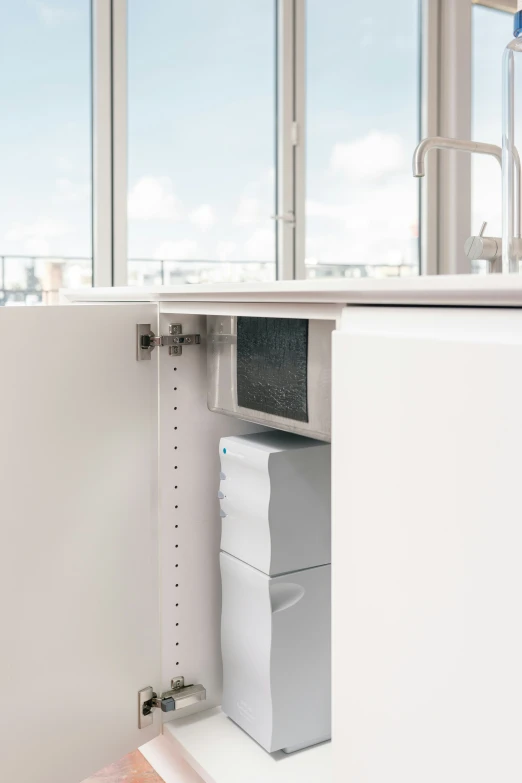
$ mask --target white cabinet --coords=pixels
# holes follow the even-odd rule
[[[0,389],[0,541],[2,566],[0,570],[0,678],[6,706],[0,714],[0,754],[4,780],[19,779],[25,783],[75,783],[160,732],[159,723],[140,732],[137,723],[137,689],[160,681],[160,621],[158,605],[157,424],[157,382],[154,363],[138,363],[135,358],[135,323],[158,320],[154,304],[120,306],[1,308],[0,335],[3,344]]]
[[[522,626],[518,619],[522,591],[519,456],[522,440],[518,401],[522,378],[522,310],[488,308],[488,304],[522,304],[518,283],[464,284],[435,281],[384,287],[382,282],[333,285],[282,284],[265,290],[199,287],[139,292],[94,292],[87,297],[108,303],[0,310],[2,353],[0,392],[0,604],[1,762],[3,778],[21,783],[75,783],[162,732],[162,712],[156,709],[151,726],[138,730],[138,691],[148,685],[163,693],[177,675],[206,688],[207,699],[167,717],[163,731],[208,783],[303,783],[320,779],[334,783],[452,783],[520,780]],[[219,438],[256,431],[255,425],[208,411],[205,345],[206,314],[297,317],[334,321],[332,452],[333,496],[333,741],[284,758],[267,754],[220,712],[222,672],[220,638]],[[202,344],[187,346],[179,358],[158,347],[148,361],[136,361],[136,324],[150,324],[156,334],[167,334],[171,323],[182,323],[184,333],[201,333]],[[469,295],[483,308],[344,306],[372,301],[449,304]]]
[[[347,308],[342,329],[334,335],[333,455],[333,590],[334,742],[343,745],[345,780],[351,783],[453,783],[521,780],[522,627],[520,616],[522,589],[522,500],[520,476],[522,429],[519,400],[522,388],[522,310],[516,309],[382,308]]]
[[[276,756],[253,762],[260,750],[250,738],[241,762],[234,755],[245,739],[235,725],[224,744],[222,723],[231,723],[214,709],[221,704],[222,672],[220,636],[220,523],[218,499],[220,437],[256,431],[260,427],[208,411],[205,344],[206,316],[200,312],[162,313],[156,303],[110,303],[41,308],[0,308],[0,337],[3,344],[0,391],[0,538],[2,554],[0,601],[0,679],[5,705],[0,718],[2,776],[24,783],[76,783],[157,735],[162,729],[162,712],[156,708],[149,727],[138,729],[138,691],[151,685],[158,694],[169,689],[171,678],[181,676],[206,688],[206,699],[175,713],[165,713],[166,719],[182,717],[180,734],[172,736],[206,780],[227,783],[226,765],[245,776],[255,765],[250,781],[297,783],[329,774],[330,744],[281,760]],[[182,323],[184,333],[201,333],[202,344],[184,346],[182,356],[171,356],[165,347],[154,349],[149,361],[137,361],[137,324],[150,324],[155,334],[168,334],[172,322]],[[189,723],[205,746],[199,753],[181,738]],[[200,732],[190,715],[201,711]],[[218,725],[209,729],[210,716],[218,717]],[[212,768],[216,762],[226,768],[218,773]]]

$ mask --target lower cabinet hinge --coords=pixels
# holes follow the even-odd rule
[[[184,677],[177,677],[171,680],[171,690],[165,692],[159,698],[150,686],[143,689],[138,692],[138,728],[141,729],[153,724],[153,712],[156,708],[160,708],[162,712],[177,711],[197,703],[206,699],[206,689],[201,685],[185,685]]]
[[[152,351],[157,347],[165,346],[169,348],[169,354],[175,356],[181,355],[183,346],[190,345],[200,344],[200,334],[193,334],[183,335],[182,324],[169,324],[169,334],[162,336],[156,336],[152,330],[150,324],[137,324],[137,360],[150,360]]]

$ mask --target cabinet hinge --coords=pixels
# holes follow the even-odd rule
[[[200,334],[191,334],[183,335],[182,324],[169,324],[169,334],[162,336],[156,336],[152,330],[150,324],[137,324],[137,361],[150,360],[152,351],[157,347],[165,346],[169,348],[169,355],[178,356],[182,354],[183,346],[190,345],[200,344]]]
[[[169,712],[182,709],[197,703],[206,699],[206,689],[201,685],[185,685],[184,677],[180,676],[172,679],[171,684],[171,690],[165,692],[159,698],[150,686],[143,689],[138,692],[138,728],[141,729],[153,724],[153,713],[156,708],[160,708],[162,712]]]

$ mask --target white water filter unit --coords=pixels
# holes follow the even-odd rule
[[[248,436],[223,438],[220,443],[221,464],[220,499],[222,527],[221,552],[222,595],[222,644],[224,679],[222,708],[227,715],[269,752],[280,750],[291,752],[329,739],[331,735],[331,668],[330,465],[330,445],[303,437],[272,431]]]

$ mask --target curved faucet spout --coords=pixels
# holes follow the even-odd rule
[[[464,140],[442,137],[430,137],[421,141],[416,148],[413,157],[413,176],[417,177],[421,177],[425,176],[425,159],[428,152],[432,149],[451,149],[473,153],[490,155],[496,158],[501,166],[502,164],[502,148],[496,145]]]
[[[414,177],[425,177],[425,159],[430,149],[447,149],[487,155],[495,157],[502,169],[502,149],[497,145],[437,136],[423,139],[415,149],[412,164]],[[517,183],[516,190],[517,195],[515,231],[515,236],[520,238],[520,219],[522,183],[521,161],[517,150],[514,151],[516,178]]]

